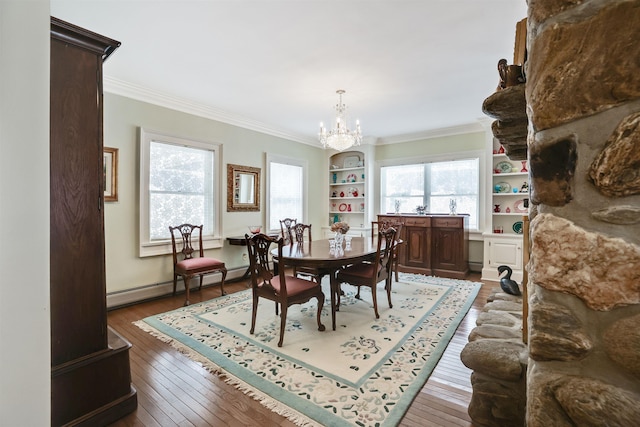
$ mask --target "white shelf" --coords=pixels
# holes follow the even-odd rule
[[[498,212],[500,213],[493,212],[492,215],[495,216],[523,216],[528,214],[525,212],[508,212],[510,213],[504,212]]]
[[[504,176],[527,176],[528,174],[528,172],[511,172],[507,173],[494,173],[493,176],[494,178]]]
[[[522,192],[512,193],[514,192],[506,193],[508,192],[502,193],[495,193],[494,191],[493,195],[494,197],[498,197],[517,196],[521,196],[519,197],[527,196],[524,198],[530,198],[528,197],[529,193],[527,192]]]

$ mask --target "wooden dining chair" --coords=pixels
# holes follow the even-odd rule
[[[250,262],[253,303],[250,334],[254,334],[258,307],[260,297],[275,302],[275,311],[278,316],[279,306],[281,310],[280,333],[278,346],[282,347],[285,329],[288,307],[294,304],[302,304],[313,298],[317,298],[317,322],[319,331],[324,331],[325,327],[321,321],[321,314],[325,299],[320,284],[312,281],[285,274],[285,265],[279,265],[280,274],[275,275],[270,266],[269,259],[271,243],[275,243],[278,247],[278,260],[282,260],[282,250],[284,242],[282,237],[274,238],[261,233],[250,236],[245,234]]]
[[[291,242],[291,227],[297,223],[297,219],[291,218],[287,218],[280,220],[281,232],[285,244],[290,244]]]
[[[291,243],[296,243],[303,246],[305,241],[310,242],[312,241],[312,225],[310,224],[297,223],[291,226],[289,238]],[[299,266],[295,266],[293,272],[296,277],[310,278],[320,284],[322,275],[320,274],[319,270],[311,267]]]
[[[392,278],[392,266],[395,241],[396,231],[393,227],[389,227],[385,230],[378,231],[377,251],[374,262],[362,262],[351,265],[343,269],[338,271],[337,276],[338,283],[345,283],[358,287],[356,298],[360,300],[360,288],[365,285],[371,289],[372,299],[375,316],[379,318],[377,303],[377,284],[384,280],[388,299],[389,307],[392,308],[391,296]],[[340,297],[338,294],[338,306]]]
[[[224,288],[224,282],[227,274],[227,270],[224,262],[214,258],[208,257],[204,257],[204,252],[202,236],[203,225],[182,224],[177,226],[169,226],[172,244],[173,262],[173,295],[176,295],[177,279],[178,275],[182,276],[185,287],[185,306],[189,305],[189,301],[190,279],[196,276],[200,276],[199,291],[202,287],[203,281],[203,275],[220,272],[222,276],[220,285],[221,289],[221,295],[225,295]],[[181,249],[178,250],[178,245],[175,243],[178,237],[181,242]],[[197,247],[193,244],[197,241]],[[198,253],[198,257],[193,255]]]
[[[400,239],[403,224],[401,222],[381,221],[372,221],[371,234],[372,239],[377,235],[378,231],[388,229],[386,228],[392,227],[396,229],[396,239]],[[399,280],[398,270],[399,258],[399,245],[396,244],[394,247],[393,256],[393,269],[395,277],[396,282],[400,281]]]

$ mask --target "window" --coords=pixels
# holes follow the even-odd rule
[[[185,223],[203,224],[203,236],[205,248],[220,247],[219,211],[220,207],[219,198],[219,153],[220,149],[217,145],[163,135],[141,130],[140,205],[140,256],[147,256],[171,253],[169,226]]]
[[[455,199],[457,204],[457,213],[466,213],[470,214],[469,228],[476,231],[479,227],[479,195],[480,185],[479,156],[467,159],[438,161],[382,166],[380,170],[381,191],[380,196],[380,212],[395,212],[395,203],[399,200],[400,207],[399,212],[415,212],[416,206],[427,205],[427,211],[433,213],[449,213],[449,199]]]
[[[286,218],[295,218],[300,222],[304,222],[306,217],[306,210],[307,202],[306,198],[307,174],[307,161],[267,155],[267,175],[268,179],[267,190],[267,211],[268,227],[270,231],[280,231],[280,220]]]

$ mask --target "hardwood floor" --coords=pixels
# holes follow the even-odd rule
[[[136,327],[131,323],[146,317],[181,307],[184,301],[184,294],[109,311],[107,322],[133,345],[130,354],[132,381],[137,391],[138,407],[135,412],[116,422],[112,426],[273,426],[294,427],[294,423],[274,413],[223,380],[171,347]],[[470,370],[463,365],[459,357],[479,313],[496,283],[485,282],[472,307],[458,328],[450,343],[431,376],[408,410],[400,424],[406,427],[455,426],[473,426],[466,410],[471,398]],[[195,303],[218,297],[220,292],[219,286],[189,293],[191,302]],[[248,281],[225,284],[225,290],[229,293],[246,289]],[[469,276],[467,280],[480,281],[480,275],[476,273]]]

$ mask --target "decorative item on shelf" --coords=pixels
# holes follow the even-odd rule
[[[337,204],[336,203],[332,203],[331,206],[331,210],[334,211],[336,210],[337,206]]]
[[[348,175],[346,181],[349,182],[355,182],[357,181],[357,177],[356,174],[352,173]]]
[[[425,215],[427,210],[427,205],[417,205],[415,209],[418,215]]]
[[[497,213],[501,212],[501,209],[499,204],[495,204],[494,207],[494,212]]]
[[[347,209],[347,205],[344,203],[343,203],[339,205],[339,211],[341,212],[345,212]]]
[[[505,152],[505,150],[503,146],[501,144],[498,150],[498,154],[504,154]]]
[[[341,191],[340,193],[340,197],[344,197],[345,195],[344,191]]]
[[[352,207],[351,204],[348,204],[347,207],[347,212],[351,212],[352,211]]]
[[[351,197],[358,197],[358,190],[354,187],[352,187],[348,190],[350,198]]]
[[[515,188],[512,189],[513,193],[518,193],[519,189],[518,191],[518,188],[513,187]]]
[[[333,173],[332,176],[332,181],[333,183],[337,183],[337,173]]]
[[[337,214],[336,213],[333,217],[333,221],[332,224],[334,224],[340,222],[340,220],[341,220],[339,215]]]
[[[524,173],[528,172],[527,166],[525,165],[527,165],[527,161],[525,160],[520,162],[522,163],[522,168],[520,171],[520,172]]]
[[[333,191],[331,197],[337,197],[337,191]]]
[[[339,169],[340,167],[338,165],[332,164],[331,167],[333,169]]]
[[[249,230],[251,234],[256,234],[260,233],[261,229],[261,225],[251,225],[253,226],[248,226]]]
[[[457,203],[455,199],[451,198],[449,203],[450,215],[456,215],[456,213]]]
[[[496,193],[507,193],[511,191],[511,186],[509,183],[505,182],[498,182],[500,183],[496,183],[494,187]]]
[[[365,210],[365,204],[363,203],[361,203],[359,208],[360,212],[364,212]]]
[[[395,214],[398,215],[399,213],[401,202],[400,200],[396,199],[394,202]]]
[[[516,221],[512,226],[512,230],[517,234],[523,234],[523,222],[521,221]]]
[[[357,167],[364,167],[364,162],[363,160],[359,160],[357,164]]]
[[[496,173],[508,173],[512,172],[513,165],[509,162],[507,161],[503,161],[498,163],[495,167]]]
[[[523,193],[528,193],[529,189],[529,185],[527,181],[525,181],[520,188],[520,192]]]
[[[527,199],[523,199],[518,201],[514,204],[514,211],[518,213],[525,213],[529,211],[525,205],[525,200]]]
[[[495,235],[496,234],[503,234],[503,227],[501,226],[495,226],[493,231]]]
[[[349,168],[353,168],[357,167],[357,166],[360,161],[360,157],[357,155],[352,155],[354,156],[349,156],[344,158],[343,166],[345,169]]]
[[[325,149],[330,148],[339,151],[343,151],[351,147],[360,145],[363,137],[358,119],[356,122],[356,127],[354,131],[349,130],[347,126],[346,114],[345,113],[347,108],[342,101],[342,95],[346,92],[343,90],[337,90],[336,92],[339,96],[339,103],[335,106],[336,112],[335,127],[327,131],[322,122],[320,125],[319,139]]]
[[[511,213],[511,211],[510,207],[507,207],[505,210],[506,213]]]

